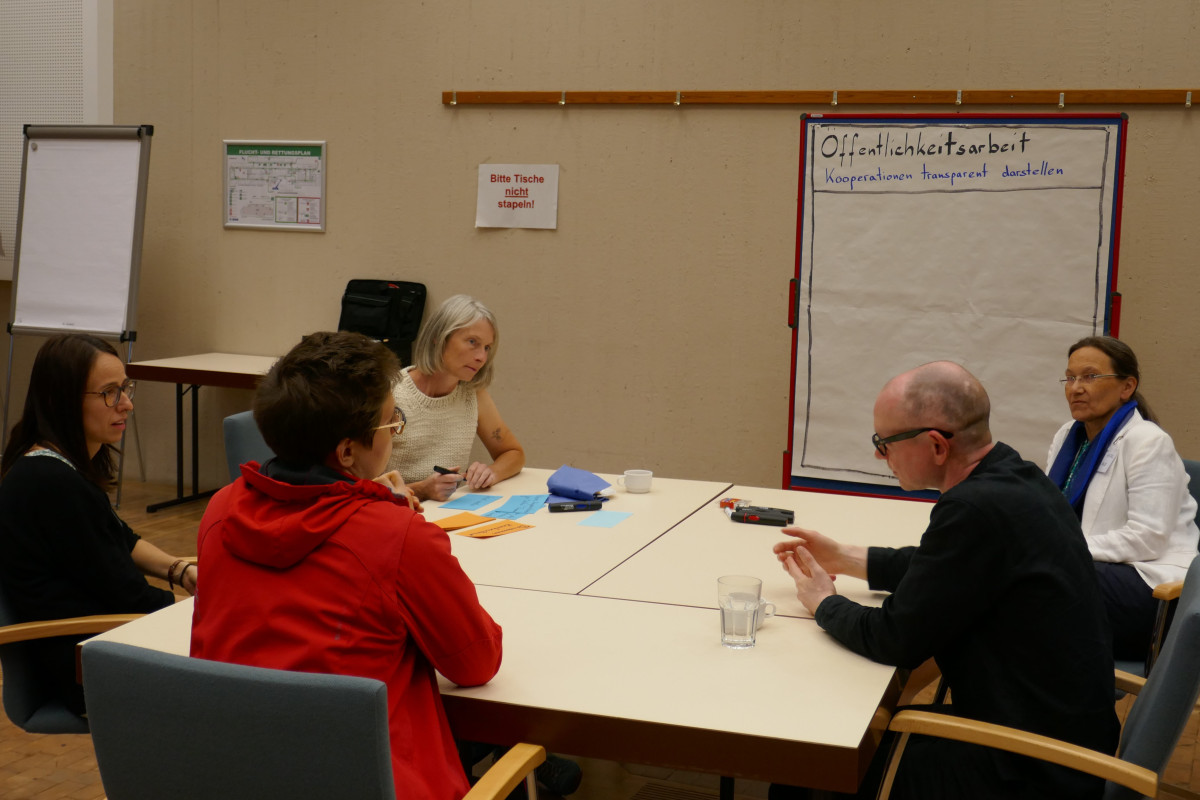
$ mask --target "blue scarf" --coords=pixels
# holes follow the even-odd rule
[[[1049,477],[1063,492],[1078,515],[1082,512],[1083,498],[1099,464],[1117,432],[1137,407],[1137,401],[1131,399],[1116,411],[1094,441],[1087,441],[1084,423],[1076,421],[1068,432],[1049,472]],[[1087,449],[1076,466],[1075,462],[1079,451],[1086,443]]]

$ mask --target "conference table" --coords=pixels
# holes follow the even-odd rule
[[[487,539],[450,534],[453,552],[475,584],[482,603],[504,629],[504,660],[499,674],[483,687],[457,687],[439,676],[443,700],[456,737],[504,744],[529,740],[555,752],[849,792],[856,790],[880,738],[901,689],[896,670],[851,653],[822,631],[795,598],[792,584],[770,549],[782,536],[778,528],[732,522],[718,504],[725,495],[795,510],[796,522],[847,542],[887,545],[916,544],[928,521],[929,503],[734,486],[724,483],[656,478],[649,494],[631,494],[616,486],[603,511],[630,514],[611,527],[589,527],[590,512],[550,513],[545,507],[517,521],[534,527]],[[750,574],[764,579],[764,599],[777,605],[777,614],[762,624],[755,647],[738,651],[721,646],[715,579],[724,574]],[[187,654],[192,601],[188,599],[89,640],[119,641]],[[481,493],[506,496],[545,493],[550,470],[530,469]],[[882,599],[861,581],[841,575],[838,592],[877,605]],[[429,501],[423,513],[433,522],[460,512]],[[732,780],[722,782],[722,794],[732,793]]]
[[[258,382],[276,361],[278,357],[211,352],[207,353],[127,363],[125,367],[127,376],[133,380],[176,383],[175,411],[176,417],[176,498],[148,505],[146,510],[151,513],[169,507],[211,496],[217,489],[199,492],[199,428],[198,395],[200,386],[247,389],[254,389]],[[191,464],[192,490],[190,495],[184,495],[183,396],[191,392]]]

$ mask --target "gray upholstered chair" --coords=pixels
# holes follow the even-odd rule
[[[244,411],[225,417],[223,423],[223,434],[228,468],[231,482],[235,481],[240,475],[240,465],[252,461],[264,463],[275,455],[262,437],[251,411]]]
[[[83,677],[94,746],[104,788],[110,800],[148,798],[246,800],[277,797],[298,800],[309,798],[395,798],[390,756],[386,685],[368,678],[274,670],[196,659],[112,642],[94,642],[83,646]],[[533,769],[545,759],[544,748],[518,744],[479,781],[468,798],[503,797],[524,779],[531,786]]]
[[[1124,660],[1116,660],[1116,670],[1142,676],[1148,675],[1158,657],[1169,620],[1170,610],[1179,598],[1182,586],[1181,580],[1157,585],[1152,592],[1158,604],[1154,628],[1152,633],[1150,649],[1144,662]],[[1189,491],[1197,502],[1196,522],[1200,526],[1200,461],[1182,459],[1189,478]]]
[[[2,585],[0,585],[0,668],[3,680],[3,704],[6,715],[17,726],[29,733],[88,733],[88,721],[73,712],[56,699],[42,678],[41,670],[32,652],[31,643],[35,640],[59,636],[76,636],[101,633],[139,616],[134,614],[103,615],[20,623]]]
[[[1027,755],[1102,777],[1109,781],[1103,797],[1108,800],[1158,795],[1161,778],[1200,695],[1200,575],[1200,555],[1193,561],[1184,582],[1173,622],[1154,668],[1147,679],[1118,672],[1118,687],[1137,696],[1127,716],[1116,757],[1045,737],[993,724],[922,711],[903,710],[892,719],[889,728],[900,733],[879,797],[886,798],[909,735],[922,734],[979,744]]]

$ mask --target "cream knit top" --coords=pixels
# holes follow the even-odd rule
[[[388,470],[398,470],[406,483],[413,483],[431,476],[434,465],[450,468],[457,466],[464,472],[469,465],[470,454],[476,435],[478,423],[478,407],[476,389],[461,381],[451,393],[443,397],[429,397],[419,390],[409,374],[413,367],[403,369],[393,392],[396,403],[406,416],[407,422],[403,433],[393,440],[393,449],[388,466]]]

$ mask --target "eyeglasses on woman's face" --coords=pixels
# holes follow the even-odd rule
[[[1126,377],[1118,374],[1085,374],[1076,376],[1066,376],[1059,381],[1066,388],[1070,388],[1076,385],[1081,385],[1090,386],[1098,380],[1106,378],[1122,378]]]
[[[401,434],[406,426],[406,417],[403,411],[398,406],[394,408],[392,420],[388,423],[374,427],[373,430],[376,430],[388,428],[392,430],[391,434],[393,437]]]
[[[99,395],[107,407],[115,407],[120,401],[121,394],[132,401],[136,385],[134,380],[126,380],[123,384],[111,386],[99,391],[85,391],[84,395]]]

